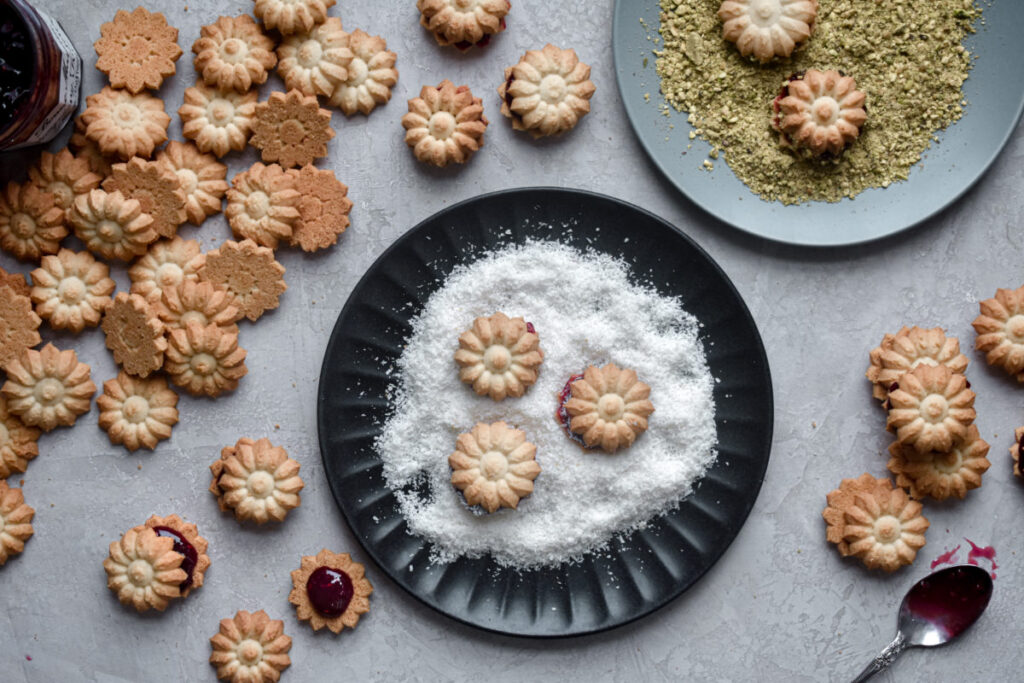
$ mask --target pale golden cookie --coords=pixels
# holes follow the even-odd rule
[[[13,474],[25,472],[29,461],[38,456],[39,452],[37,443],[41,433],[39,429],[27,426],[16,416],[9,411],[6,398],[0,393],[0,480],[6,479]]]
[[[68,142],[69,147],[77,156],[86,160],[91,170],[102,178],[107,176],[111,169],[111,159],[103,154],[96,142],[86,137],[87,125],[80,113],[75,119],[74,131]]]
[[[44,192],[52,193],[56,205],[66,211],[71,207],[75,198],[99,187],[102,177],[91,170],[89,162],[85,157],[74,156],[69,149],[65,148],[54,154],[43,150],[37,163],[29,168],[30,181]]]
[[[235,303],[250,321],[255,321],[267,310],[278,308],[279,298],[287,289],[284,279],[285,267],[275,260],[273,251],[250,240],[244,240],[240,242],[227,241],[217,249],[207,253],[205,265],[200,273],[200,279],[225,287],[235,298]]]
[[[159,237],[169,239],[175,237],[179,225],[186,220],[185,206],[186,197],[177,174],[164,164],[157,161],[149,161],[136,157],[125,163],[118,163],[113,166],[111,174],[103,183],[103,189],[109,192],[118,191],[127,198],[137,200],[144,214],[149,215],[153,220],[151,227]]]
[[[166,330],[183,329],[191,322],[197,323],[201,326],[216,325],[231,333],[238,333],[236,322],[242,317],[242,313],[234,304],[234,298],[225,288],[216,286],[211,283],[186,280],[174,286],[167,286],[162,289],[160,299],[155,302],[154,307]]]
[[[483,138],[488,122],[483,113],[482,100],[473,96],[468,86],[457,86],[445,79],[437,87],[423,86],[419,97],[408,100],[409,113],[402,117],[402,125],[406,130],[405,141],[419,161],[443,167],[451,163],[465,163],[483,145]]]
[[[471,431],[458,435],[456,449],[449,457],[448,462],[453,471],[451,479],[453,486],[462,491],[468,506],[479,505],[490,514],[502,507],[516,509],[521,499],[531,494],[534,487],[533,482],[542,470],[535,458],[537,449],[535,445],[527,441],[525,433],[501,421],[490,424],[477,423]]]
[[[890,387],[898,380],[900,376],[921,364],[932,365],[945,365],[955,373],[964,374],[969,360],[960,352],[959,341],[954,337],[947,337],[944,330],[940,327],[926,329],[915,327],[903,327],[896,335],[885,334],[879,346],[870,351],[870,364],[865,376],[873,383],[873,397],[884,401],[888,397]]]
[[[62,248],[57,255],[47,255],[42,258],[40,267],[32,272],[33,286],[31,292],[31,297],[38,315],[49,322],[50,327],[56,330],[65,329],[78,334],[86,327],[96,327],[102,315],[111,303],[111,295],[115,289],[115,283],[109,276],[109,266],[98,261],[88,252],[75,252]]]
[[[184,208],[189,222],[197,226],[201,225],[207,217],[220,212],[222,200],[228,188],[226,179],[227,167],[218,161],[213,155],[200,152],[194,144],[171,141],[166,148],[157,154],[156,160],[163,164],[177,175],[186,199]]]
[[[109,547],[109,557],[102,562],[108,578],[108,588],[115,593],[121,605],[131,605],[139,612],[144,612],[152,608],[161,611],[165,610],[171,600],[181,597],[180,585],[189,577],[182,567],[185,556],[174,550],[175,540],[172,536],[160,536],[150,527],[138,526],[129,530],[117,541],[112,542]]]
[[[329,104],[338,108],[348,116],[357,113],[368,114],[379,104],[385,104],[390,100],[392,87],[396,84],[399,72],[395,69],[396,53],[387,50],[387,43],[379,36],[372,36],[359,29],[347,34],[347,45],[353,56],[347,68],[347,76],[335,86],[329,98]]]
[[[484,46],[492,36],[503,31],[505,27],[504,18],[512,8],[509,0],[417,0],[417,9],[421,11],[420,23],[433,34],[438,44],[443,46],[454,45],[460,50],[464,50],[475,45]]]
[[[943,453],[933,451],[925,454],[917,453],[915,449],[903,446],[898,441],[889,446],[890,459],[887,467],[896,477],[896,485],[907,489],[911,497],[918,500],[928,497],[941,501],[951,497],[963,499],[967,491],[982,486],[982,475],[991,467],[987,457],[989,446],[980,436],[976,426],[970,425],[964,440],[955,443],[951,451]]]
[[[312,30],[314,26],[325,22],[327,18],[327,9],[335,5],[335,0],[255,0],[253,12],[256,17],[261,20],[267,29],[275,29],[283,35]]]
[[[637,437],[647,429],[649,416],[655,411],[649,398],[650,386],[638,380],[636,372],[632,370],[620,369],[613,363],[599,368],[592,366],[586,368],[582,379],[571,383],[571,396],[565,404],[565,409],[570,419],[568,427],[571,432],[580,436],[588,448],[599,446],[608,453],[631,446]]]
[[[348,187],[336,178],[333,171],[308,165],[298,170],[293,169],[289,171],[294,180],[294,187],[299,196],[297,207],[299,216],[292,227],[291,245],[300,247],[308,253],[334,245],[350,224],[349,213],[352,207],[352,201],[347,197]]]
[[[232,186],[227,192],[227,205],[225,214],[235,236],[244,239],[249,239],[262,246],[276,249],[280,240],[290,240],[294,226],[299,217],[298,203],[301,199],[293,177],[276,164],[265,165],[257,162],[246,171],[238,174],[232,179]]]
[[[78,416],[88,412],[91,406],[91,399],[97,388],[90,378],[90,366],[79,362],[77,354],[72,350],[60,351],[50,343],[38,351],[29,348],[4,366],[8,379],[0,390],[7,400],[8,410],[19,417],[26,426],[38,427],[47,432],[59,426],[72,426]]]
[[[856,556],[870,569],[881,568],[889,573],[913,562],[919,549],[925,545],[924,535],[930,523],[921,513],[922,507],[919,502],[911,501],[902,489],[893,489],[890,479],[877,479],[866,473],[857,479],[844,479],[838,489],[827,495],[828,504],[822,514],[827,524],[827,539],[838,546],[840,556]]]
[[[140,295],[119,292],[105,313],[101,326],[105,334],[106,347],[112,351],[114,359],[129,374],[144,378],[163,366],[164,354],[168,345],[164,335],[164,326],[146,299]]]
[[[231,510],[238,521],[252,521],[260,525],[269,521],[282,522],[289,511],[299,506],[301,502],[300,492],[305,485],[299,475],[300,466],[283,448],[273,446],[268,439],[263,438],[258,440],[240,439],[233,448],[222,450],[222,457],[210,466],[214,476],[211,487],[222,509]]]
[[[221,16],[214,23],[201,27],[200,36],[192,46],[195,68],[205,83],[221,90],[233,90],[244,92],[267,81],[268,69],[273,68],[278,61],[274,53],[274,41],[263,33],[260,27],[249,14],[231,17]]]
[[[325,627],[338,634],[345,628],[355,628],[361,617],[370,610],[369,598],[374,588],[365,576],[364,565],[353,561],[348,553],[334,553],[323,548],[316,556],[302,556],[300,568],[291,572],[293,586],[288,599],[296,608],[296,616],[301,621],[308,621],[315,632]]]
[[[125,446],[127,450],[134,451],[140,448],[155,449],[159,441],[170,438],[173,426],[178,422],[178,395],[169,388],[165,379],[159,376],[146,379],[136,378],[122,371],[117,377],[104,383],[103,392],[97,399],[97,405],[100,411],[99,426],[106,431],[112,444]]]
[[[824,72],[809,68],[802,76],[794,77],[783,86],[783,94],[777,103],[772,125],[781,133],[781,142],[784,147],[791,147],[815,157],[835,157],[860,136],[860,131],[867,118],[866,95],[857,89],[855,79],[832,70]]]
[[[198,530],[195,524],[185,522],[182,518],[175,514],[166,517],[152,516],[146,520],[143,527],[136,527],[136,529],[147,528],[153,529],[160,537],[171,537],[174,542],[174,550],[184,557],[181,567],[186,573],[187,577],[179,586],[181,597],[185,598],[194,590],[203,586],[205,572],[210,566],[210,559],[206,552],[209,544],[207,540],[198,534]]]
[[[0,287],[4,286],[8,287],[17,294],[26,296],[30,296],[31,288],[25,275],[15,272],[8,272],[0,266]]]
[[[1024,286],[1015,290],[998,288],[995,297],[980,302],[980,315],[971,323],[977,334],[975,348],[986,353],[986,360],[989,365],[1002,367],[1008,374],[1015,376],[1018,382],[1024,382]]]
[[[580,61],[573,49],[563,50],[548,43],[542,50],[532,50],[525,53],[518,64],[505,70],[505,80],[497,91],[502,100],[501,114],[511,119],[514,129],[527,131],[536,138],[558,134],[572,129],[590,110],[590,101],[596,89],[590,78],[590,66]]]
[[[0,247],[21,260],[37,261],[43,254],[52,254],[58,251],[60,242],[69,234],[65,224],[65,211],[56,205],[54,194],[40,190],[36,185],[29,183],[21,184],[11,180],[0,194]]]
[[[153,218],[143,212],[140,204],[137,200],[126,198],[119,192],[108,193],[103,190],[93,190],[88,194],[77,197],[69,215],[75,230],[75,234],[93,254],[109,259],[129,260],[146,252],[147,246],[159,238],[153,227]]]
[[[170,117],[165,113],[163,101],[146,93],[132,94],[127,91],[104,87],[100,92],[86,98],[87,107],[81,116],[86,126],[85,137],[95,142],[103,155],[119,157],[122,161],[136,156],[150,158],[155,149],[166,142]]]
[[[40,343],[41,339],[38,331],[42,319],[34,312],[30,297],[19,294],[8,286],[0,284],[0,370],[24,352]]]
[[[217,90],[201,83],[185,90],[183,104],[178,111],[182,124],[184,137],[194,141],[199,150],[205,153],[212,153],[219,158],[224,156],[230,151],[242,151],[252,134],[253,118],[256,110],[258,94],[255,90],[244,93]]]
[[[899,378],[898,387],[889,393],[888,406],[887,430],[895,433],[899,442],[906,446],[911,446],[919,453],[924,454],[930,451],[950,452],[955,443],[966,438],[967,428],[975,419],[976,413],[973,407],[975,395],[967,386],[966,378],[962,375],[954,373],[946,366],[920,365]]]
[[[490,316],[475,318],[471,327],[459,336],[459,346],[454,355],[455,362],[460,366],[459,375],[461,382],[472,385],[477,394],[490,397],[496,401],[502,401],[508,396],[521,397],[527,388],[535,383],[544,355],[539,345],[539,338],[522,317],[510,318],[501,311]]]
[[[174,74],[176,70],[175,63],[183,52],[177,44],[178,30],[168,25],[165,16],[159,12],[151,13],[140,6],[132,11],[118,10],[113,21],[102,24],[100,28],[101,38],[93,44],[98,57],[96,67],[108,76],[112,87],[126,89],[132,93],[138,93],[144,89],[158,90],[165,78]]]
[[[252,124],[253,134],[248,143],[260,150],[263,162],[276,162],[287,168],[311,164],[317,158],[327,156],[327,142],[336,135],[330,125],[331,117],[330,112],[319,107],[316,97],[306,96],[294,89],[286,93],[272,92],[267,100],[257,105]]]
[[[26,541],[33,535],[34,531],[31,523],[34,516],[34,509],[26,504],[21,489],[9,487],[5,481],[0,480],[0,566],[4,565],[10,558],[23,552]]]
[[[248,372],[245,363],[246,351],[238,346],[238,335],[215,325],[201,326],[196,322],[187,323],[185,329],[172,329],[169,334],[164,368],[175,385],[185,388],[190,394],[214,397],[236,389],[240,378]]]
[[[291,647],[291,638],[284,634],[282,621],[270,619],[263,610],[251,614],[246,611],[240,611],[231,619],[221,620],[218,634],[210,638],[212,653],[209,661],[216,669],[217,678],[235,683],[275,683],[280,680],[281,672],[292,663],[287,653]]]
[[[723,39],[736,44],[742,56],[752,56],[762,63],[766,63],[777,57],[789,57],[797,46],[810,37],[818,11],[818,0],[723,0],[718,11],[718,17],[723,23]]]
[[[330,97],[337,86],[348,78],[348,67],[354,56],[348,45],[348,34],[343,30],[341,20],[330,16],[325,22],[316,26],[310,31],[286,36],[277,49],[279,74],[285,82],[286,88],[299,90],[303,95]]]
[[[1015,431],[1015,440],[1013,446],[1009,449],[1013,460],[1013,472],[1019,478],[1024,479],[1024,470],[1022,470],[1022,462],[1021,458],[1022,448],[1022,442],[1024,442],[1024,427],[1018,427]]]
[[[205,257],[201,252],[199,243],[194,240],[184,240],[179,236],[170,241],[159,241],[152,245],[147,252],[136,261],[128,271],[131,282],[131,293],[138,294],[150,301],[156,301],[160,299],[163,287],[174,287],[186,281],[199,281],[199,272],[205,263]]]

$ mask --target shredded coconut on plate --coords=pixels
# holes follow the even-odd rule
[[[411,532],[434,544],[433,561],[448,562],[460,556],[493,555],[500,564],[526,568],[570,562],[677,506],[717,457],[712,378],[699,337],[699,322],[685,311],[679,301],[630,282],[628,266],[621,260],[592,250],[585,253],[552,241],[502,248],[454,270],[413,321],[413,331],[400,358],[392,412],[376,442],[388,485],[395,491]],[[652,389],[650,398],[656,407],[648,429],[629,449],[613,454],[582,449],[555,418],[559,394],[570,376],[590,366],[609,362],[633,369]],[[502,420],[521,429],[538,448],[537,459],[542,469],[532,494],[521,501],[518,509],[486,514],[468,507],[450,481],[449,454],[454,450],[456,437],[479,423]],[[545,355],[538,381],[521,398],[495,402],[460,382],[453,356],[460,335],[475,319],[498,311],[533,322]]]

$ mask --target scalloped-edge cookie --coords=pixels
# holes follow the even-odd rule
[[[39,455],[38,440],[41,434],[41,430],[27,426],[15,415],[8,410],[6,398],[0,393],[0,480],[5,479],[16,473],[22,473],[26,471],[28,462]]]
[[[52,193],[56,205],[66,211],[70,208],[76,197],[85,194],[99,186],[102,180],[100,175],[92,171],[89,162],[86,158],[73,155],[69,149],[65,148],[54,154],[47,151],[42,152],[37,163],[29,168],[30,181],[44,192]]]
[[[463,0],[417,0],[417,9],[421,11],[420,24],[432,33],[437,43],[442,46],[453,45],[460,50],[466,50],[474,46],[482,47],[487,45],[492,37],[506,29],[505,18],[511,8],[510,0],[474,0],[470,2]]]
[[[114,164],[110,176],[103,181],[103,189],[108,192],[119,191],[127,198],[138,200],[143,213],[153,218],[152,228],[160,238],[172,239],[176,234],[178,226],[187,219],[185,210],[186,198],[178,175],[164,164],[157,161],[149,161],[136,157],[125,163]]]
[[[153,218],[144,212],[138,200],[127,198],[117,191],[111,193],[98,189],[76,198],[69,215],[76,236],[84,243],[89,251],[104,258],[127,261],[144,253],[149,245],[159,237],[153,227]]]
[[[292,237],[293,227],[300,215],[297,207],[300,200],[299,192],[295,188],[295,179],[293,175],[285,172],[278,164],[265,165],[258,162],[247,170],[236,175],[232,181],[232,186],[227,192],[227,205],[225,213],[234,235],[239,238],[251,240],[264,247],[276,249],[281,240],[288,241]]]
[[[31,297],[37,314],[48,322],[51,328],[57,330],[66,329],[74,333],[81,333],[86,326],[95,327],[112,301],[111,296],[116,286],[114,280],[109,277],[109,266],[98,261],[88,252],[74,252],[67,249],[62,249],[56,254],[42,257],[40,267],[32,272],[33,286],[31,290]]]
[[[10,558],[23,552],[25,543],[34,533],[32,522],[35,510],[26,504],[21,489],[10,487],[6,481],[0,480],[0,566],[4,565]]]
[[[144,378],[161,368],[164,362],[164,355],[168,345],[164,335],[164,326],[147,300],[140,295],[120,292],[116,296],[104,315],[101,326],[105,334],[106,347],[111,350],[115,361],[129,374]]]
[[[818,0],[774,0],[768,3],[761,0],[723,0],[717,14],[723,25],[723,39],[735,44],[742,56],[752,56],[762,63],[766,63],[778,57],[788,58],[798,46],[808,40],[813,30],[818,10]]]
[[[505,80],[497,91],[502,101],[501,113],[512,121],[513,129],[526,131],[536,138],[559,134],[572,129],[590,110],[590,101],[596,89],[590,78],[590,66],[580,61],[573,49],[563,50],[549,43],[542,50],[532,50],[525,53],[518,64],[505,70]]]
[[[635,371],[628,369],[621,369],[613,363],[601,367],[591,366],[586,368],[581,379],[571,382],[569,398],[565,404],[565,409],[569,417],[568,429],[573,434],[579,435],[588,448],[600,447],[606,452],[610,453],[630,447],[638,436],[648,429],[648,419],[655,409],[649,398],[651,388],[639,380]]]
[[[969,361],[960,351],[959,340],[955,337],[947,337],[944,329],[940,327],[928,329],[904,326],[895,335],[886,333],[878,347],[869,352],[870,364],[865,375],[873,385],[873,396],[884,402],[888,396],[890,388],[898,380],[900,376],[921,364],[932,365],[945,365],[955,373],[964,374]]]
[[[239,381],[247,372],[245,364],[246,351],[238,346],[238,334],[226,330],[216,325],[201,326],[195,322],[189,322],[184,329],[174,329],[169,332],[164,369],[174,384],[183,388],[193,395],[205,395],[213,398],[236,389]]]
[[[221,620],[218,633],[210,639],[212,652],[208,661],[215,667],[217,678],[235,683],[276,683],[280,678],[282,671],[290,666],[291,661],[288,653],[291,647],[291,638],[284,634],[284,625],[282,620],[271,620],[263,610],[253,613],[242,610],[236,613],[233,618]]]
[[[1000,367],[1019,381],[1024,383],[1024,286],[1015,290],[999,288],[994,297],[980,302],[980,315],[971,323],[977,334],[975,349],[986,353],[986,360],[989,365]]]
[[[895,434],[901,444],[912,447],[921,455],[930,451],[951,452],[955,443],[967,437],[967,427],[977,418],[973,405],[976,394],[969,389],[966,378],[962,375],[954,373],[946,366],[919,365],[911,371],[902,375],[898,381],[898,387],[889,393],[887,429]]]
[[[324,23],[327,19],[327,9],[335,5],[335,0],[254,0],[255,4],[253,12],[256,17],[261,20],[267,29],[275,29],[283,35],[288,35],[302,31],[311,31],[315,25]]]
[[[96,67],[107,75],[112,87],[125,89],[132,93],[138,93],[144,89],[158,90],[166,77],[176,73],[175,63],[183,52],[177,43],[178,30],[168,25],[165,16],[159,12],[152,13],[141,6],[132,11],[118,10],[113,21],[102,24],[100,28],[101,38],[93,44],[98,57]]]
[[[896,485],[908,490],[911,498],[919,500],[927,497],[939,501],[954,497],[963,500],[967,491],[982,486],[982,476],[991,466],[986,456],[990,446],[981,438],[976,426],[970,425],[963,441],[957,442],[948,453],[932,452],[922,454],[897,442],[889,446],[890,459],[887,466],[896,478]]]
[[[288,168],[310,164],[317,158],[327,156],[327,142],[334,137],[335,133],[330,124],[331,116],[330,112],[319,107],[316,97],[304,95],[298,90],[292,89],[285,93],[276,91],[271,93],[267,100],[258,104],[252,122],[252,136],[248,143],[259,150],[262,160],[267,163],[276,162],[283,167]]]
[[[222,200],[229,186],[226,180],[227,166],[218,161],[214,155],[200,152],[195,144],[172,141],[156,155],[156,160],[176,174],[185,196],[185,204],[184,209],[189,223],[200,226],[208,216],[221,212]]]
[[[468,505],[479,505],[490,514],[503,507],[516,510],[520,501],[533,492],[533,482],[542,470],[535,457],[537,449],[535,445],[526,440],[526,434],[521,430],[512,428],[503,421],[492,423],[478,423],[468,432],[460,434],[456,440],[456,449],[449,457],[448,461],[452,471],[451,483],[462,492]]]
[[[275,258],[273,250],[258,245],[250,239],[239,242],[227,241],[218,248],[206,254],[205,263],[200,273],[200,279],[226,288],[235,298],[236,304],[249,320],[256,321],[265,311],[278,308],[279,298],[287,289],[284,279],[285,269]]]
[[[274,40],[263,33],[260,27],[248,13],[237,16],[221,16],[214,23],[201,27],[200,36],[192,46],[195,70],[206,84],[222,90],[233,90],[244,92],[267,81],[268,71],[278,62],[274,52]]]
[[[175,538],[169,535],[161,536],[152,528],[145,526],[136,526],[129,530],[118,540],[110,543],[108,557],[102,562],[107,575],[107,587],[116,594],[121,605],[130,605],[141,613],[150,609],[165,610],[171,600],[181,597],[180,585],[186,580],[188,575],[182,567],[186,555],[175,551]]]
[[[347,44],[353,55],[347,69],[347,77],[336,85],[329,99],[329,105],[339,108],[344,114],[350,116],[356,113],[368,114],[378,105],[387,103],[391,99],[392,90],[398,79],[398,72],[395,68],[396,54],[387,50],[386,40],[379,36],[372,36],[359,29],[347,34]]]
[[[462,382],[471,385],[477,394],[490,397],[493,401],[501,401],[508,397],[520,397],[537,380],[539,368],[544,358],[536,332],[522,317],[510,318],[501,311],[489,316],[477,317],[470,327],[459,336],[459,346],[454,355],[455,362],[460,366],[459,377]]]
[[[483,113],[482,99],[475,97],[468,86],[456,86],[450,81],[444,79],[437,87],[423,86],[419,96],[408,101],[409,112],[403,116],[401,122],[406,131],[405,142],[411,148],[417,160],[440,167],[446,166],[450,163],[466,163],[472,155],[482,147],[488,122]]]
[[[60,426],[72,426],[78,417],[91,409],[91,400],[96,391],[96,385],[90,380],[90,366],[80,362],[74,350],[60,350],[52,344],[48,344],[40,350],[27,349],[4,366],[8,378],[0,390],[7,400],[9,411],[19,417],[25,425],[40,428],[46,433]]]
[[[104,383],[103,392],[97,399],[97,405],[100,411],[99,427],[107,432],[110,442],[115,445],[122,445],[128,450],[134,452],[140,448],[155,449],[159,441],[170,438],[173,426],[178,423],[177,394],[169,388],[165,379],[159,376],[144,379],[136,378],[122,371],[117,377]]]
[[[165,111],[163,101],[146,93],[132,94],[127,91],[104,87],[100,92],[86,98],[87,107],[81,116],[86,126],[85,136],[95,142],[103,155],[119,157],[122,161],[136,156],[150,158],[155,149],[167,141],[167,129],[170,123],[170,118]]]
[[[184,137],[194,141],[200,152],[211,153],[220,158],[232,151],[243,151],[252,133],[252,126],[258,100],[258,92],[254,90],[244,93],[217,90],[202,83],[185,90],[183,104],[178,110]]]
[[[364,565],[354,561],[348,553],[335,553],[323,548],[316,556],[302,556],[299,569],[291,571],[293,587],[289,594],[289,600],[296,608],[296,616],[301,621],[308,621],[315,632],[325,627],[338,634],[345,628],[353,629],[370,608],[369,598],[373,591],[372,585],[365,576]]]
[[[332,96],[336,87],[348,78],[348,67],[354,56],[349,46],[349,35],[343,30],[341,20],[336,17],[329,17],[325,22],[316,26],[310,31],[286,36],[277,48],[278,62],[277,70],[289,90],[295,89],[307,96]]]
[[[779,131],[782,146],[820,158],[835,157],[858,138],[867,118],[865,93],[857,89],[855,80],[834,70],[824,71],[809,69],[801,75],[794,76],[783,87],[782,92],[773,105],[775,111],[772,125]]]
[[[299,506],[301,502],[300,492],[305,485],[299,474],[300,464],[290,457],[284,448],[272,445],[266,437],[254,441],[243,437],[232,447],[223,449],[221,457],[210,468],[213,478],[210,489],[218,499],[219,506],[224,510],[231,510],[238,521],[252,521],[260,525],[269,521],[280,522],[284,520],[289,511]]]
[[[289,242],[292,246],[298,246],[308,253],[334,245],[350,224],[349,213],[353,205],[351,200],[347,197],[348,187],[337,178],[331,169],[318,169],[310,164],[298,170],[293,169],[289,171],[294,181],[294,188],[299,196],[297,205],[298,217],[292,227],[292,232]]]
[[[0,370],[27,350],[39,344],[41,340],[38,330],[41,324],[41,319],[33,309],[32,302],[29,296],[21,295],[6,285],[0,285]]]
[[[176,237],[172,240],[155,242],[132,266],[128,272],[131,283],[131,293],[143,296],[150,301],[158,301],[162,294],[162,288],[176,286],[185,281],[199,281],[199,272],[205,263],[205,258],[197,241]]]
[[[55,195],[41,190],[31,182],[23,184],[12,181],[7,183],[0,195],[0,247],[20,260],[37,261],[42,255],[57,253],[61,241],[69,234],[65,224],[65,211],[56,204]]]
[[[198,530],[195,524],[186,522],[176,514],[165,517],[153,515],[147,519],[143,526],[151,529],[161,537],[171,537],[174,543],[173,550],[184,557],[180,568],[186,572],[186,578],[178,585],[182,599],[203,585],[205,573],[211,564],[210,559],[206,552],[208,548],[208,541],[198,534]]]
[[[164,287],[161,291],[161,296],[154,304],[154,308],[168,332],[174,329],[184,329],[191,321],[201,326],[216,325],[231,333],[238,333],[237,321],[244,316],[234,304],[234,299],[225,288],[216,286],[211,283],[186,280],[174,286]]]

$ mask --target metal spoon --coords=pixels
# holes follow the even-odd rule
[[[974,565],[957,565],[931,574],[914,585],[906,595],[900,607],[896,638],[867,667],[852,683],[861,683],[886,668],[908,647],[932,647],[942,645],[954,639],[974,623],[986,609],[992,594],[993,584],[988,572]]]

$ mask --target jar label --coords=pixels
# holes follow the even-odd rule
[[[15,149],[50,141],[58,134],[78,107],[82,77],[82,66],[81,59],[70,40],[57,21],[38,8],[33,8],[50,31],[61,55],[61,74],[58,100],[26,141],[7,149]]]

